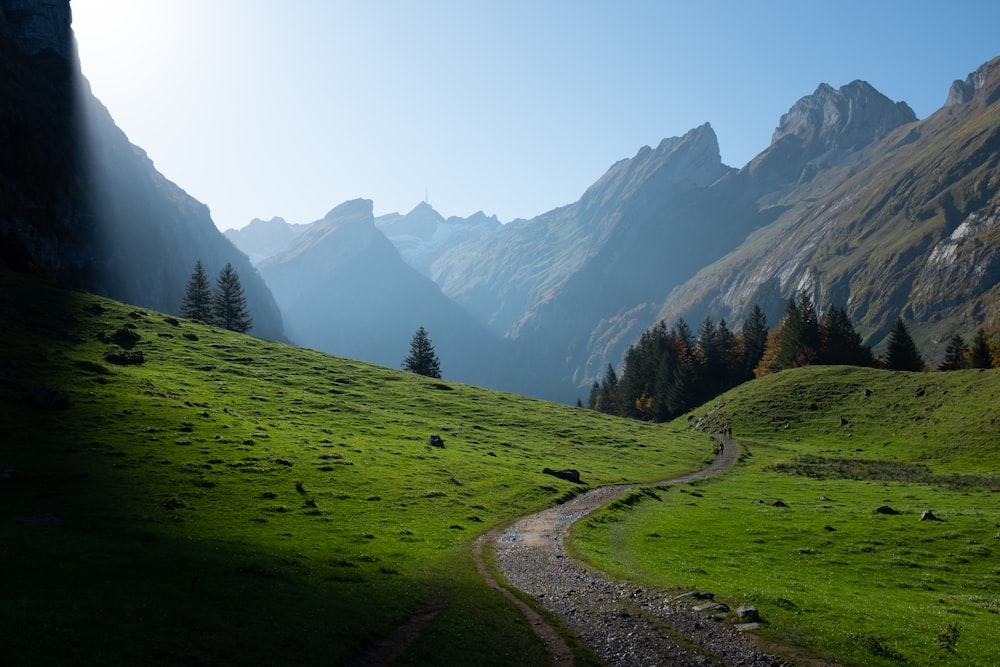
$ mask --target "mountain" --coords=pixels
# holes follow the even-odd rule
[[[211,276],[230,262],[239,274],[254,321],[253,335],[276,339],[284,338],[281,315],[266,285],[246,257],[216,230],[208,209],[158,172],[145,152],[130,143],[84,80],[72,46],[69,1],[27,2],[7,0],[0,5],[0,97],[0,134],[4,148],[0,157],[0,234],[3,262],[11,268],[32,273],[141,306],[177,313],[195,262],[200,259]]]
[[[260,270],[281,306],[291,337],[301,345],[333,354],[398,368],[409,350],[409,343],[417,329],[423,325],[434,344],[445,378],[496,387],[495,376],[503,371],[501,342],[442,293],[436,284],[403,261],[398,250],[375,225],[372,200],[358,199],[339,205],[301,234],[291,248],[260,263]]]
[[[397,213],[380,216],[375,219],[375,224],[397,248],[405,261],[425,275],[430,275],[430,267],[440,256],[452,248],[464,242],[473,242],[487,237],[500,229],[501,224],[495,216],[487,216],[481,210],[466,218],[454,216],[445,219],[426,202],[422,202],[404,216]]]
[[[880,344],[896,316],[902,313],[922,351],[932,359],[940,355],[948,338],[957,333],[965,335],[996,319],[1000,280],[1000,258],[996,251],[1000,237],[1000,203],[996,187],[1000,177],[1000,57],[953,84],[944,107],[924,120],[905,123],[877,137],[864,150],[868,158],[830,192],[815,198],[802,197],[728,256],[704,268],[672,293],[659,308],[657,318],[713,316],[735,318],[755,302],[767,307],[769,321],[776,322],[784,302],[795,290],[806,290],[816,304],[843,304],[870,344]]]
[[[255,218],[247,225],[241,229],[229,229],[224,232],[225,236],[237,247],[249,256],[251,262],[256,264],[291,247],[301,234],[307,229],[309,225],[300,225],[288,223],[282,217],[274,217],[267,221]]]

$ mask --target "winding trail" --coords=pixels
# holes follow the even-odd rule
[[[621,666],[678,665],[736,665],[771,666],[788,664],[759,650],[748,638],[692,604],[692,598],[669,600],[626,583],[618,583],[573,561],[567,554],[563,542],[571,523],[639,486],[631,484],[596,488],[565,503],[519,519],[503,532],[494,531],[481,537],[476,546],[476,561],[487,584],[505,592],[484,564],[484,548],[493,548],[498,569],[510,585],[531,596],[540,605],[557,615],[563,623],[609,665]],[[565,642],[553,640],[559,633],[519,598],[507,591],[506,595],[525,612],[526,618],[548,649],[553,665],[574,665],[574,657]],[[659,486],[684,483],[716,475],[734,466],[738,448],[730,438],[718,438],[724,448],[708,468],[655,484]]]
[[[628,583],[616,582],[598,572],[586,569],[568,557],[563,543],[570,524],[637,487],[637,483],[596,488],[556,506],[517,520],[505,530],[498,528],[479,536],[473,546],[474,564],[487,585],[501,593],[518,608],[545,647],[552,664],[559,667],[575,665],[575,655],[562,634],[546,618],[497,579],[491,560],[509,585],[525,593],[554,615],[609,666],[624,667],[725,665],[755,667],[786,667],[789,663],[761,651],[748,638],[701,607],[693,594],[666,599]],[[439,601],[428,601],[392,632],[349,662],[349,667],[387,667],[395,662],[436,618],[445,606]],[[707,468],[648,486],[660,486],[684,483],[717,475],[731,468],[737,460],[737,447],[733,439],[716,436],[724,449]]]

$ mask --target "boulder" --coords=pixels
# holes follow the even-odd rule
[[[740,605],[735,609],[735,614],[739,622],[744,623],[756,623],[761,621],[761,618],[757,608],[751,605]]]
[[[443,439],[439,436],[435,434],[430,436],[427,443],[431,446],[437,447],[444,448],[444,443]]]
[[[936,515],[934,515],[932,511],[928,509],[923,511],[919,519],[921,521],[941,521]]]
[[[898,515],[899,513],[898,511],[887,505],[883,505],[875,509],[875,513],[881,514],[892,515]]]
[[[545,474],[548,474],[569,481],[576,483],[580,483],[580,474],[577,470],[573,469],[554,470],[546,467],[541,471]]]

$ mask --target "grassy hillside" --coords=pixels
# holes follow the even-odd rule
[[[239,335],[80,293],[52,289],[0,270],[0,556],[6,572],[0,616],[6,657],[18,664],[342,664],[414,611],[431,605],[447,608],[404,658],[405,664],[544,664],[544,650],[513,610],[477,578],[470,555],[472,539],[491,526],[558,501],[583,488],[541,473],[542,467],[576,467],[587,485],[666,478],[701,466],[713,447],[705,435],[611,418],[593,412],[426,378]],[[431,433],[444,438],[444,449],[427,445]]]
[[[765,621],[759,635],[766,641],[792,647],[792,654],[819,656],[846,665],[1000,665],[997,630],[1000,625],[1000,478],[996,474],[1000,460],[1000,370],[941,373],[903,373],[843,367],[816,367],[778,373],[743,385],[698,410],[683,421],[692,429],[718,431],[731,426],[742,450],[739,466],[721,477],[658,493],[664,502],[646,501],[631,508],[621,505],[583,521],[574,535],[574,547],[595,565],[660,588],[711,590],[733,607],[742,602],[757,606]],[[922,511],[930,509],[940,521],[919,521]],[[899,514],[875,513],[886,504]]]

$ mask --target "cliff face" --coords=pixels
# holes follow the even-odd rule
[[[0,153],[0,256],[9,268],[30,272],[127,302],[168,312],[179,312],[185,288],[196,261],[200,259],[211,276],[230,262],[240,275],[254,322],[253,335],[277,339],[284,337],[280,313],[266,285],[246,258],[214,226],[207,208],[160,174],[143,151],[129,142],[103,106],[93,96],[75,58],[69,26],[69,3],[65,0],[2,0],[0,20],[0,142],[6,149]]]

